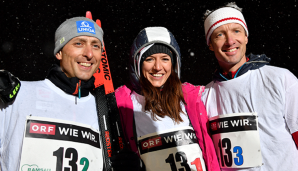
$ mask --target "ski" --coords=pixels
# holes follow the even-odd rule
[[[121,125],[119,112],[117,106],[114,89],[106,52],[104,42],[102,42],[103,46],[103,53],[102,53],[100,65],[98,69],[94,74],[95,80],[94,84],[95,86],[95,93],[96,105],[101,134],[102,143],[103,147],[103,157],[105,165],[105,171],[111,171],[112,169],[110,158],[113,154],[117,153],[124,148],[123,135],[122,127]],[[92,15],[90,11],[86,11],[86,18],[92,19]],[[101,28],[101,22],[97,18],[96,22]]]

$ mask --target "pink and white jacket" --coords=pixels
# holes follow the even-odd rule
[[[218,161],[212,140],[208,133],[207,129],[208,119],[206,112],[205,107],[201,99],[202,92],[204,91],[205,86],[195,86],[189,83],[183,83],[182,88],[183,92],[186,103],[185,107],[189,118],[198,139],[198,143],[201,147],[206,166],[208,171],[218,171],[220,170]],[[131,150],[139,154],[136,142],[135,141],[133,123],[134,118],[133,105],[130,95],[133,92],[125,86],[122,86],[115,91],[116,98],[119,111],[121,119],[121,121],[126,143]]]

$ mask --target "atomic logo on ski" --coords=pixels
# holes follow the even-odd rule
[[[94,23],[93,23],[89,21],[81,20],[83,21],[76,21],[78,33],[84,32],[88,32],[94,34],[95,34],[95,32]]]

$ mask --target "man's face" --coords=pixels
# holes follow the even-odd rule
[[[79,36],[72,39],[56,54],[56,58],[61,61],[60,62],[60,66],[62,70],[66,75],[68,78],[75,77],[85,81],[89,80],[99,67],[102,51],[101,43],[97,38],[88,36]]]
[[[239,24],[235,23],[230,23],[221,26],[214,30],[214,32],[212,33],[210,42],[209,47],[210,50],[214,51],[216,57],[221,67],[225,72],[230,71],[235,71],[242,65],[246,62],[245,51],[246,53],[246,44],[248,43],[248,39],[246,35],[245,29]]]

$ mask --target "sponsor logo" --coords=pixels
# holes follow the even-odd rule
[[[123,143],[123,141],[121,137],[118,137],[120,149],[121,150],[124,148]]]
[[[108,131],[105,131],[105,137],[107,149],[108,155],[108,157],[111,157],[112,155],[112,151],[111,147],[110,136]]]
[[[105,80],[111,80],[109,69],[107,58],[106,51],[103,50],[101,61],[102,63],[104,75]]]
[[[217,127],[216,122],[214,122],[210,124],[211,130],[215,131],[216,129],[217,131]]]
[[[146,140],[146,141],[141,142],[142,148],[142,150],[147,149],[154,147],[161,146],[162,144],[161,137],[157,137],[155,138]]]
[[[88,144],[95,147],[100,148],[100,144],[99,139],[100,134],[92,129],[66,123],[48,122],[49,121],[33,120],[29,119],[27,120],[25,137],[35,138],[39,138],[68,141],[78,142],[81,143]]]
[[[39,168],[36,164],[28,165],[30,164],[25,164],[21,167],[21,171],[51,171],[51,169],[47,168]]]
[[[12,93],[12,94],[9,95],[9,98],[13,98],[16,94],[18,91],[20,87],[20,83],[18,83],[18,84],[14,89]]]
[[[62,37],[60,40],[60,44],[61,44],[65,41],[65,37]]]
[[[196,135],[194,131],[190,129],[183,129],[185,130],[180,130],[166,133],[162,134],[156,135],[139,140],[139,144],[140,154],[144,154],[150,152],[161,150],[174,147],[182,146],[184,145],[197,144],[197,139]]]
[[[256,116],[250,115],[244,115],[240,116],[234,116],[228,117],[218,118],[214,120],[210,121],[210,130],[212,135],[215,134],[222,133],[235,132],[242,131],[257,130],[257,123]]]
[[[87,21],[81,20],[83,21],[76,21],[77,27],[78,34],[79,33],[84,32],[93,33],[91,34],[96,34],[95,31],[94,23],[90,22],[91,21]]]
[[[41,134],[55,135],[56,125],[46,124],[35,123],[31,123],[30,126],[30,131],[29,131],[30,133]]]

